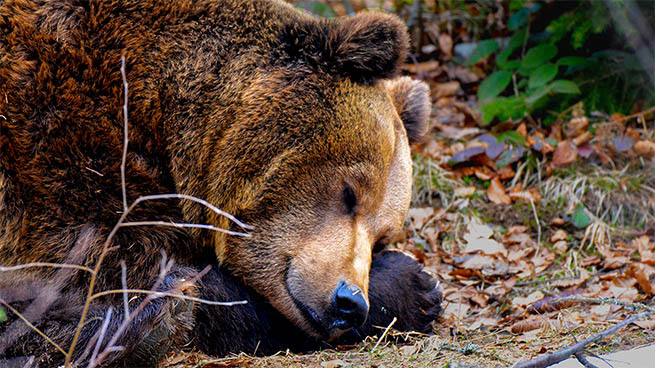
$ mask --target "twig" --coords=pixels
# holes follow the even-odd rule
[[[19,312],[6,302],[4,299],[0,298],[0,303],[2,304],[19,318],[30,327],[30,328],[36,332],[66,356],[66,351],[39,329],[35,326],[28,320]]]
[[[534,202],[532,198],[530,198],[530,202],[533,212],[537,226],[538,238],[538,245],[540,249],[541,247],[541,236],[542,232],[540,223],[539,219]]]
[[[104,319],[92,354],[89,365],[96,360],[96,358],[99,352],[100,347],[104,338],[112,316],[113,308],[109,307],[106,315]]]
[[[124,317],[125,319],[129,318],[130,313],[129,311],[128,294],[127,290],[128,290],[127,282],[126,269],[126,264],[124,260],[121,260],[120,264],[121,266],[121,282],[123,290],[124,290],[123,295],[124,313]]]
[[[383,333],[380,337],[377,342],[374,346],[371,351],[374,351],[387,334],[391,327],[396,323],[397,319],[398,318],[394,317],[390,324],[387,326]]]
[[[556,297],[551,300],[551,302],[556,303],[574,302],[590,304],[598,304],[609,303],[629,308],[633,310],[642,310],[649,311],[655,314],[655,307],[653,307],[640,303],[629,302],[618,299],[601,297],[597,298],[593,298],[574,296],[567,296],[565,297]]]
[[[91,268],[85,266],[73,264],[63,264],[44,262],[33,262],[31,263],[27,263],[14,266],[0,266],[0,272],[14,271],[34,267],[46,267],[61,268],[76,269],[86,271],[90,273],[95,273]]]
[[[96,299],[100,297],[113,294],[124,293],[131,293],[153,295],[153,299],[166,296],[170,297],[174,297],[180,299],[193,301],[209,305],[226,306],[230,306],[248,304],[245,300],[229,302],[225,302],[213,301],[195,297],[178,294],[171,292],[166,292],[142,289],[113,289],[109,290],[100,292],[93,294],[92,299]]]
[[[637,320],[650,316],[651,311],[646,311],[636,315],[635,315],[605,330],[579,342],[569,347],[553,353],[547,354],[531,360],[519,363],[512,368],[544,368],[567,359],[572,355],[584,349],[588,344],[595,343],[606,337],[615,333],[622,328]]]
[[[126,222],[121,224],[120,227],[148,226],[164,226],[180,228],[197,228],[206,229],[219,232],[225,233],[229,235],[237,236],[250,237],[250,234],[241,232],[237,232],[216,227],[211,225],[203,224],[179,223],[174,222],[158,221],[138,221],[136,222]]]
[[[585,356],[583,351],[579,351],[574,354],[574,355],[577,360],[586,368],[599,368],[587,360]]]
[[[125,55],[121,55],[121,66],[120,70],[124,89],[124,101],[122,109],[123,115],[123,131],[124,129],[123,149],[120,168],[121,172],[121,185],[122,189],[123,211],[126,212],[128,208],[126,190],[126,178],[125,171],[129,140],[128,133],[128,83],[126,77],[126,71],[125,69],[126,59]]]

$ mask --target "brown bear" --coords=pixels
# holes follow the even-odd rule
[[[95,344],[102,350],[115,333],[120,347],[104,358],[104,365],[154,365],[169,349],[193,345],[216,355],[236,351],[267,353],[286,348],[300,350],[364,337],[397,316],[396,329],[427,331],[440,310],[441,294],[419,265],[400,253],[380,250],[397,237],[409,205],[412,179],[409,145],[425,131],[429,109],[427,85],[396,76],[408,48],[407,30],[396,17],[372,12],[345,19],[325,20],[313,18],[280,1],[242,0],[158,0],[136,1],[86,0],[4,0],[0,6],[0,266],[11,266],[34,262],[80,264],[92,268],[102,256],[103,243],[124,210],[121,171],[123,131],[121,56],[125,56],[128,84],[129,142],[124,175],[127,203],[147,194],[178,193],[204,199],[249,225],[245,228],[193,201],[164,199],[139,203],[126,220],[203,224],[248,234],[242,237],[200,228],[164,226],[123,227],[116,231],[97,277],[94,292],[122,288],[121,262],[125,261],[127,288],[167,290],[218,301],[249,300],[247,306],[219,307],[173,297],[155,298],[121,331],[124,304],[134,309],[145,296],[110,294],[92,300],[78,343],[70,349],[89,286],[89,272],[40,266],[0,273],[0,298],[30,320],[77,363],[90,360]],[[0,358],[34,355],[43,366],[64,362],[65,355],[14,316],[0,326]],[[162,250],[176,262],[162,280],[159,274]],[[209,275],[195,277],[209,265]]]

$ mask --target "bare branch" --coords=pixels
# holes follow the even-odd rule
[[[650,316],[651,311],[646,311],[636,315],[635,315],[605,330],[579,342],[569,347],[556,352],[540,356],[532,360],[519,363],[513,367],[516,368],[544,368],[560,362],[581,351],[588,345],[592,343],[595,343],[606,337],[615,333],[622,328],[637,320]]]
[[[122,110],[123,114],[123,127],[124,132],[123,149],[121,163],[121,185],[122,189],[123,211],[126,212],[128,208],[127,202],[126,187],[126,179],[125,171],[129,140],[128,135],[128,83],[127,83],[125,66],[126,62],[126,58],[123,54],[121,57],[121,66],[120,70],[124,89],[124,101]]]
[[[0,303],[2,304],[19,318],[25,323],[33,330],[36,332],[66,356],[66,351],[62,348],[55,342],[51,339],[43,332],[35,326],[19,312],[6,302],[4,299],[0,298]]]
[[[195,301],[200,303],[209,305],[226,306],[230,306],[247,304],[246,300],[237,301],[229,302],[224,302],[212,301],[195,297],[188,296],[171,292],[164,292],[151,290],[141,289],[115,289],[113,290],[109,290],[96,293],[91,297],[94,299],[108,295],[122,293],[128,293],[145,294],[152,295],[154,299],[161,297],[173,297],[185,300]]]
[[[127,285],[126,266],[125,261],[121,259],[120,265],[121,263],[121,280],[123,289],[126,290],[128,289]],[[129,318],[129,314],[128,293],[124,291],[123,295],[124,311],[124,315],[125,319]]]
[[[219,232],[225,233],[229,235],[237,236],[250,237],[251,235],[247,233],[239,232],[232,231],[216,227],[211,225],[201,224],[179,223],[174,222],[156,221],[139,221],[135,222],[126,222],[121,224],[120,227],[147,226],[164,226],[180,228],[197,228],[206,229]]]
[[[104,338],[112,316],[113,308],[109,307],[107,313],[105,317],[93,351],[89,364],[89,366],[92,366],[92,363],[96,361],[96,358],[99,352],[100,347]]]
[[[31,263],[27,263],[14,266],[0,266],[0,272],[4,272],[13,271],[34,267],[41,267],[64,268],[82,270],[91,273],[95,272],[90,268],[85,266],[73,264],[64,264],[44,262],[33,262]]]

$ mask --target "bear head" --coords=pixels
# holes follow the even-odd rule
[[[235,121],[217,137],[212,151],[221,153],[213,158],[210,172],[217,173],[205,196],[253,227],[249,237],[230,237],[220,233],[214,234],[213,243],[219,260],[250,287],[267,298],[273,306],[298,326],[314,336],[329,339],[365,321],[368,309],[368,278],[373,252],[397,238],[410,203],[412,171],[410,147],[425,132],[430,108],[427,84],[404,77],[395,77],[408,49],[407,31],[403,23],[394,16],[370,12],[346,19],[320,20],[296,14],[281,25],[275,36],[279,43],[270,47],[269,62],[252,70],[246,78],[238,72],[228,84],[239,91],[229,110]],[[236,69],[244,63],[261,64],[259,60],[246,57],[233,65]],[[230,226],[224,219],[214,217],[209,220],[221,226]]]

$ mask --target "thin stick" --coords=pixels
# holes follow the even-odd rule
[[[121,224],[120,227],[147,226],[164,226],[180,228],[199,228],[211,230],[228,234],[229,235],[237,236],[250,237],[250,234],[241,232],[237,232],[216,227],[211,225],[203,224],[179,223],[174,222],[158,221],[138,221],[134,222],[126,222]]]
[[[126,290],[128,289],[127,285],[126,268],[126,264],[124,260],[121,260],[120,265],[121,263],[121,281],[123,289]],[[128,293],[124,291],[123,295],[124,313],[124,317],[125,319],[129,318],[130,312],[129,314]]]
[[[567,359],[572,355],[579,351],[582,351],[588,344],[595,343],[606,337],[615,333],[622,328],[637,320],[650,316],[651,311],[646,311],[636,315],[635,315],[601,332],[557,352],[544,355],[532,360],[519,363],[512,368],[544,368]]]
[[[43,332],[35,326],[28,320],[19,312],[6,302],[4,299],[0,298],[0,303],[2,304],[19,318],[25,323],[33,330],[36,332],[66,356],[66,351],[62,348],[55,342],[51,339]]]
[[[109,307],[107,313],[105,317],[93,351],[90,361],[89,365],[91,365],[91,362],[95,362],[97,356],[99,352],[100,347],[105,336],[113,312],[113,308]]]
[[[574,296],[567,296],[565,297],[556,297],[551,300],[551,303],[557,303],[574,302],[590,304],[596,304],[609,303],[633,309],[634,310],[644,310],[649,311],[655,313],[655,307],[653,307],[640,303],[629,302],[618,299],[612,298],[606,298],[602,297],[598,298],[593,298]]]
[[[91,268],[84,266],[72,264],[63,264],[44,262],[33,262],[31,263],[27,263],[14,266],[0,266],[0,272],[14,271],[34,267],[46,267],[61,268],[76,269],[86,271],[90,273],[95,273]]]
[[[128,150],[128,145],[129,141],[128,134],[128,83],[127,83],[125,66],[126,62],[126,58],[123,54],[121,57],[121,66],[120,70],[124,89],[124,101],[122,109],[123,113],[123,129],[124,131],[123,148],[121,163],[120,170],[121,168],[121,183],[122,189],[123,211],[127,211],[128,207],[127,203],[126,186],[126,177],[125,172],[126,162],[126,158]]]
[[[113,294],[124,293],[129,293],[144,294],[153,295],[153,299],[161,297],[174,297],[180,299],[193,301],[209,305],[226,306],[230,306],[247,304],[246,300],[237,301],[229,302],[223,302],[213,301],[171,292],[164,292],[151,290],[141,289],[113,289],[96,293],[92,295],[92,299],[96,299],[100,297]]]
[[[530,198],[530,202],[533,212],[537,226],[538,236],[538,245],[540,249],[541,247],[541,234],[542,232],[540,223],[539,219],[534,202],[532,198]]]
[[[206,207],[218,215],[225,217],[229,219],[240,227],[244,229],[252,230],[254,227],[250,225],[245,224],[232,215],[226,212],[219,209],[215,206],[205,200],[192,196],[184,194],[168,193],[169,194],[164,194],[148,195],[139,197],[133,204],[134,206],[141,202],[150,200],[173,199],[183,199],[192,201],[200,204]]]
[[[372,350],[373,351],[377,348],[380,343],[384,338],[387,334],[391,327],[396,323],[397,319],[398,318],[394,317],[390,324],[387,326],[383,333],[380,337],[375,345]]]

